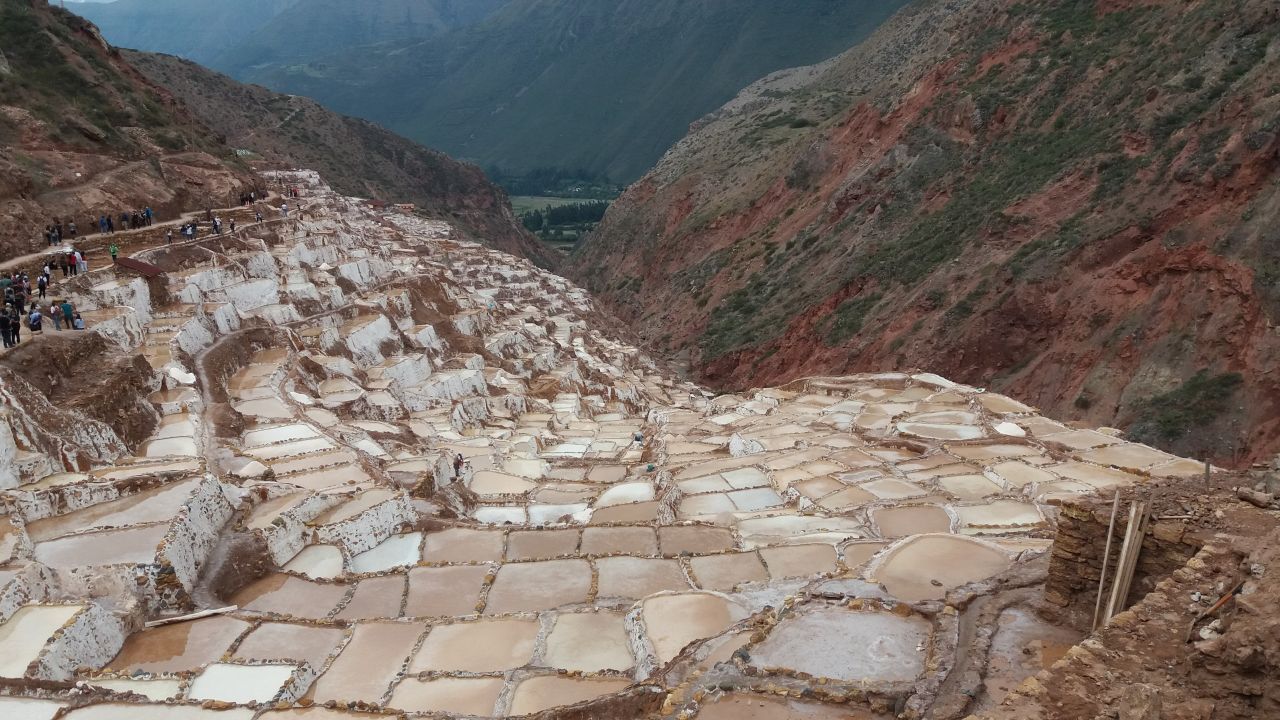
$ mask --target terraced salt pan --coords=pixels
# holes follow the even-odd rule
[[[976,533],[988,530],[995,531],[1013,528],[1034,526],[1043,523],[1044,519],[1037,507],[1033,504],[1008,500],[998,500],[988,504],[965,506],[956,506],[954,510],[962,526],[962,532]]]
[[[982,426],[911,422],[898,422],[897,427],[901,433],[924,438],[944,440],[973,440],[982,438],[987,435]]]
[[[767,639],[751,650],[751,663],[758,668],[782,668],[846,682],[873,683],[904,683],[914,681],[924,669],[925,655],[922,651],[932,632],[930,622],[918,617],[903,617],[887,612],[861,612],[840,608],[825,608],[786,619],[774,628]]]
[[[343,557],[341,552],[337,547],[330,545],[312,545],[306,547],[285,565],[283,569],[292,572],[296,572],[312,579],[331,579],[339,577],[343,574]]]
[[[390,699],[389,707],[409,712],[423,712],[450,713],[458,715],[487,717],[493,715],[496,702],[506,683],[502,677],[442,677],[429,680],[407,677],[398,684]]]
[[[556,619],[554,628],[548,637],[543,660],[547,665],[564,670],[586,672],[598,672],[607,670],[624,671],[632,667],[633,662],[623,616],[616,613],[599,612],[595,613],[562,613]]]
[[[370,550],[351,557],[350,568],[352,573],[373,573],[416,564],[421,561],[421,545],[423,534],[419,532],[394,535]]]
[[[347,593],[348,587],[344,585],[317,583],[275,572],[251,584],[232,597],[232,603],[248,611],[269,612],[307,618],[322,618],[328,615]]]
[[[322,435],[314,428],[305,424],[285,424],[246,431],[242,439],[246,447],[252,448],[320,437]]]
[[[523,494],[537,487],[536,483],[524,478],[491,471],[475,471],[469,488],[479,495],[485,495],[489,496],[511,494]]]
[[[251,627],[249,623],[227,616],[217,616],[184,623],[177,623],[135,633],[128,638],[121,650],[109,664],[111,668],[128,672],[142,671],[153,673],[181,672],[194,670],[208,663],[218,660],[237,638]]]
[[[178,679],[159,678],[155,679],[94,679],[90,681],[92,685],[120,692],[132,692],[146,697],[150,700],[160,702],[178,697],[181,691],[182,680]]]
[[[193,438],[189,437],[173,437],[148,441],[143,444],[140,450],[141,456],[151,458],[176,457],[194,457],[198,455],[199,451]]]
[[[915,602],[928,599],[941,599],[949,589],[989,577],[1005,570],[1011,565],[1012,559],[1008,554],[989,544],[963,536],[947,535],[922,535],[909,538],[896,545],[877,561],[867,572],[869,579],[882,583],[892,595],[907,602]]]
[[[494,619],[437,626],[431,629],[409,668],[409,672],[500,672],[524,666],[531,660],[540,626],[535,619]]]
[[[951,519],[944,508],[934,505],[916,505],[912,506],[881,507],[873,509],[871,516],[883,538],[894,538],[927,533],[942,533],[949,532],[951,527]]]
[[[54,569],[68,569],[99,565],[128,564],[149,564],[155,562],[158,546],[170,527],[167,522],[148,526],[68,536],[36,544],[34,555],[36,560]]]
[[[290,665],[243,665],[220,663],[209,666],[193,680],[187,694],[191,700],[212,700],[242,704],[254,702],[265,703],[274,699],[290,679],[297,667]]]
[[[153,489],[65,514],[28,523],[26,527],[28,534],[34,542],[41,542],[79,530],[125,526],[156,522],[171,519],[189,498],[190,494],[199,484],[201,480],[193,479]]]
[[[509,713],[515,716],[537,713],[551,708],[583,702],[619,692],[631,684],[628,680],[575,678],[552,675],[531,677],[520,682],[513,693]]]
[[[327,671],[314,684],[310,695],[319,703],[330,701],[348,701],[381,697],[399,675],[404,664],[423,632],[423,625],[391,622],[362,622],[355,624],[351,639]]]
[[[236,650],[234,657],[248,661],[290,660],[307,662],[317,673],[323,669],[327,660],[341,645],[345,639],[345,629],[340,627],[324,627],[309,625],[282,623],[263,623],[242,640]]]
[[[243,452],[247,455],[264,462],[324,451],[336,449],[336,445],[327,438],[318,437],[273,445],[266,445],[246,448]]]
[[[234,410],[244,415],[269,420],[283,420],[292,418],[294,414],[293,410],[278,399],[273,397],[268,397],[240,402],[233,405]]]
[[[19,609],[6,621],[0,625],[0,677],[11,678],[24,678],[28,665],[37,659],[52,635],[84,609],[84,605],[28,605]]]
[[[317,526],[335,524],[348,520],[384,502],[391,500],[398,495],[395,491],[384,488],[378,488],[359,493],[353,498],[316,518],[313,524]]]
[[[233,708],[225,710],[212,710],[193,705],[144,705],[120,703],[103,703],[76,709],[63,717],[75,720],[252,720],[258,710],[246,708]]]
[[[747,610],[724,596],[708,593],[686,593],[682,594],[660,595],[648,598],[641,604],[641,614],[644,621],[648,638],[654,649],[659,663],[664,664],[675,658],[688,643],[717,635],[748,615]]]
[[[653,484],[645,482],[621,483],[609,488],[599,496],[595,503],[597,507],[604,507],[639,502],[646,502],[654,500],[657,495]]]
[[[18,720],[51,720],[64,705],[64,703],[48,700],[30,698],[8,697],[0,697],[0,717],[11,718]]]

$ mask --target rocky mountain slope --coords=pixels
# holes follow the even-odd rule
[[[204,50],[171,48],[169,41],[128,27],[105,31],[112,42],[148,50],[161,50],[204,62],[241,80],[316,99],[335,110],[371,119],[417,141],[489,167],[519,174],[540,168],[554,168],[626,182],[641,176],[695,119],[731,98],[741,87],[768,72],[827,59],[867,35],[906,0],[799,0],[787,3],[758,0],[512,0],[458,3],[445,0],[382,0],[360,4],[332,0],[301,2],[271,19],[244,42],[265,45],[268,52],[236,43],[205,61]],[[402,21],[409,6],[441,8],[431,23]],[[445,12],[452,6],[470,8],[467,14]],[[92,18],[112,10],[85,8]],[[153,11],[137,5],[141,16]]]
[[[76,222],[83,230],[98,214],[151,207],[162,214],[223,201],[253,183],[252,172],[177,100],[136,71],[105,43],[94,26],[81,18],[37,0],[0,0],[0,145],[6,150],[0,156],[0,259],[31,252],[44,245],[43,228],[56,219]]]
[[[176,58],[154,57],[111,48],[89,21],[38,0],[0,0],[0,145],[6,148],[0,169],[0,260],[36,251],[44,245],[43,228],[58,219],[87,231],[91,217],[150,206],[166,219],[193,208],[233,205],[242,190],[258,185],[255,168],[307,166],[322,169],[335,185],[354,195],[414,203],[453,222],[463,232],[509,252],[547,263],[551,254],[518,225],[504,194],[476,168],[415,144],[370,123],[337,115],[312,102],[246,86]]]
[[[1280,449],[1280,334],[1280,183],[1276,182],[1280,143],[1280,8],[1266,1],[932,0],[904,11],[863,44],[824,66],[768,78],[704,120],[618,202],[575,258],[573,273],[662,350],[686,354],[699,377],[722,387],[762,386],[814,373],[927,366],[960,380],[1011,393],[1053,414],[1126,428],[1138,439],[1236,464]]]
[[[401,137],[370,122],[333,113],[308,98],[279,94],[258,86],[244,84],[186,60],[167,55],[122,50],[124,57],[146,76],[174,93],[233,148],[252,151],[251,164],[272,167],[307,167],[319,171],[338,191],[352,196],[378,198],[391,202],[411,202],[436,217],[449,220],[463,233],[493,247],[549,265],[553,254],[520,226],[503,191],[490,182],[479,168],[466,164]]]

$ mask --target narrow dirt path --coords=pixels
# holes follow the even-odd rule
[[[105,251],[113,242],[119,246],[121,255],[128,255],[162,245],[165,229],[174,229],[191,220],[202,220],[206,210],[194,210],[185,212],[176,219],[155,223],[150,226],[126,230],[118,230],[113,233],[82,235],[64,242],[62,246],[52,246],[44,250],[13,258],[0,263],[0,271],[24,269],[34,274],[54,248],[71,245],[91,255],[91,267],[101,267],[105,260]],[[227,208],[212,208],[212,212],[228,224],[232,218],[243,224],[245,219],[253,219],[255,210],[262,210],[265,219],[275,212],[281,197],[278,193],[272,193],[254,206],[238,206]]]

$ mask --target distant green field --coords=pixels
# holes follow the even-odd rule
[[[542,210],[549,206],[557,207],[585,202],[583,199],[577,198],[545,197],[537,196],[512,196],[510,200],[514,211],[517,216],[537,210]]]

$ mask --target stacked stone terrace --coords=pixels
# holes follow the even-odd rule
[[[6,386],[0,448],[5,515],[0,524],[0,717],[86,720],[172,718],[507,717],[577,708],[583,717],[813,718],[920,716],[956,665],[959,596],[989,593],[1049,547],[1053,499],[1202,471],[1201,466],[1099,431],[1066,427],[1013,400],[931,375],[894,373],[803,380],[786,387],[718,398],[675,380],[642,352],[613,338],[584,291],[527,263],[450,237],[448,225],[403,215],[383,215],[331,192],[310,172],[289,179],[305,187],[306,218],[242,232],[237,244],[194,248],[158,286],[102,270],[74,298],[98,333],[145,358],[154,372],[149,400],[159,419],[153,436],[131,448],[107,424],[82,419],[55,438],[35,417],[45,408],[31,387]],[[1035,622],[1014,614],[1004,644],[1035,636]],[[151,628],[143,623],[197,610],[215,614]]]

